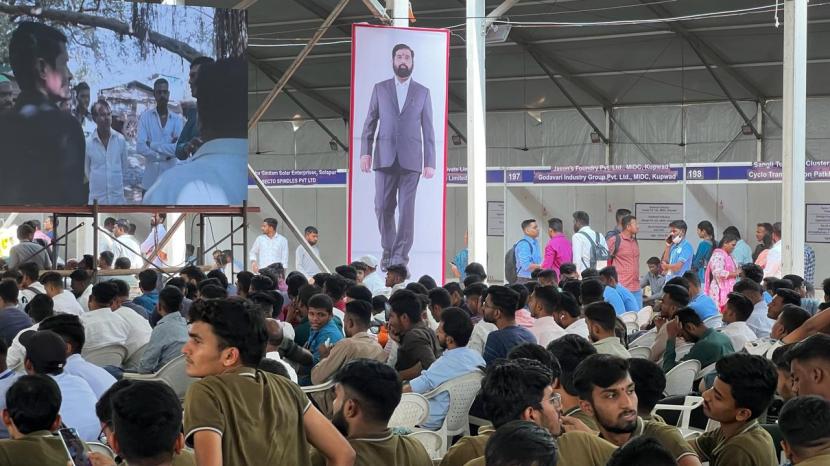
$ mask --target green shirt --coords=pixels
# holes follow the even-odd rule
[[[557,449],[557,465],[570,466],[605,466],[618,447],[592,434],[584,432],[571,432],[563,434],[556,439]],[[485,456],[482,456],[466,463],[465,466],[486,466]]]
[[[676,427],[655,421],[644,420],[638,416],[636,427],[629,440],[642,436],[652,438],[656,440],[678,461],[683,457],[689,455],[696,455],[695,451],[683,437],[681,433]]]
[[[799,466],[825,466],[830,465],[830,453],[825,453],[827,454],[818,455],[803,461],[796,464]]]
[[[695,343],[688,354],[679,361],[676,361],[676,339],[668,339],[665,352],[663,356],[663,370],[667,372],[681,362],[689,360],[695,360],[699,361],[702,368],[710,365],[716,362],[723,357],[734,352],[733,346],[729,337],[720,332],[707,328],[701,339]]]
[[[459,441],[450,448],[441,460],[440,466],[463,466],[476,458],[483,457],[487,441],[495,430],[494,426],[483,426],[479,428],[479,435],[462,437]]]
[[[387,430],[383,435],[373,438],[347,439],[349,443],[356,452],[356,458],[354,466],[372,466],[383,465],[406,466],[433,466],[433,462],[426,450],[419,441],[413,438],[392,434],[391,430]],[[313,466],[326,466],[326,459],[316,450],[312,450],[311,458]]]
[[[60,438],[47,431],[36,431],[15,440],[11,439],[0,440],[0,466],[66,466],[69,460],[69,456],[64,447]]]
[[[573,417],[579,420],[585,424],[589,428],[595,432],[600,432],[599,427],[596,420],[593,416],[588,414],[581,410],[580,406],[576,406],[564,412],[563,411],[563,416],[568,416]]]
[[[310,401],[297,385],[283,377],[246,367],[241,367],[231,372],[206,377],[192,384],[187,391],[184,407],[184,427],[186,442],[192,447],[195,432],[208,429],[221,435],[223,465],[247,465],[262,464],[308,466],[309,455],[303,423],[304,414],[310,405]]]
[[[768,432],[759,425],[756,419],[754,420],[735,435],[730,438],[726,439],[720,428],[705,433],[689,442],[698,454],[702,462],[708,461],[710,466],[775,466],[779,464],[771,437]]]

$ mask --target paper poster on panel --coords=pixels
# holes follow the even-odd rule
[[[406,265],[412,281],[427,273],[438,281],[443,279],[446,138],[449,35],[448,30],[353,25],[352,57],[349,194],[349,256],[352,261],[369,254],[378,260],[381,274],[391,265]]]

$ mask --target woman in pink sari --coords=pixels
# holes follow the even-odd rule
[[[713,252],[706,269],[705,277],[704,292],[715,301],[722,313],[727,300],[728,295],[733,289],[736,279],[739,274],[737,267],[731,256],[737,242],[737,237],[731,234],[725,234],[720,243],[719,247]]]

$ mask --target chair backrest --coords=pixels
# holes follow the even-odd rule
[[[100,453],[111,459],[115,458],[114,452],[106,445],[102,443],[96,442],[85,442],[90,452]]]
[[[449,408],[444,423],[447,431],[451,433],[468,427],[468,417],[469,411],[480,389],[483,376],[483,372],[477,371],[452,379],[442,384],[425,396],[429,398],[443,392],[448,392],[450,399]]]
[[[686,343],[678,344],[675,349],[676,353],[676,360],[680,360],[689,353],[694,344],[690,343]]]
[[[138,349],[134,352],[124,361],[123,365],[124,369],[134,370],[138,368],[138,365],[149,343],[147,343]]]
[[[127,348],[123,345],[110,345],[102,347],[83,351],[82,355],[84,359],[91,363],[101,367],[106,366],[110,366],[121,367],[127,355]]]
[[[631,311],[630,312],[626,312],[620,315],[620,319],[625,323],[631,322],[636,324],[637,320],[637,316],[638,316],[637,312]]]
[[[629,348],[629,352],[632,358],[650,359],[651,355],[651,349],[648,347],[641,346]]]
[[[715,329],[722,328],[723,324],[722,316],[719,314],[708,318],[703,321],[704,325],[709,328]]]
[[[635,322],[625,322],[627,333],[629,335],[631,335],[635,333],[640,330],[639,325]]]
[[[415,393],[404,393],[398,405],[389,420],[388,427],[392,427],[413,428],[423,423],[427,418],[429,414],[429,402],[423,395]]]
[[[197,379],[189,377],[186,372],[186,362],[183,354],[166,363],[155,375],[156,378],[166,383],[176,392],[180,399],[183,399],[190,384],[196,381]]]
[[[407,434],[407,437],[413,438],[419,441],[424,447],[432,459],[440,459],[439,451],[442,449],[442,436],[436,432],[423,430],[424,431],[418,431]]]
[[[641,310],[637,312],[637,324],[642,327],[650,323],[653,315],[653,310],[652,306],[644,306]]]
[[[695,379],[699,379],[704,377],[710,374],[715,371],[716,367],[716,363],[713,363],[705,367],[700,370]]]
[[[629,348],[634,347],[641,346],[651,348],[656,340],[656,332],[651,331],[645,333],[631,342],[629,344]]]
[[[697,374],[701,369],[699,361],[695,360],[688,360],[679,364],[666,373],[666,387],[665,392],[666,396],[682,395],[686,395],[692,391],[693,383]]]

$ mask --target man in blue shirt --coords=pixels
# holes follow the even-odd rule
[[[689,294],[691,299],[688,306],[696,312],[702,321],[720,315],[717,305],[712,298],[707,295],[702,291],[697,273],[689,271],[682,275],[689,283]]]
[[[320,351],[320,345],[331,346],[344,337],[340,329],[335,325],[333,317],[333,303],[330,297],[325,294],[321,293],[311,297],[308,302],[308,315],[311,331],[305,346],[312,354],[313,358],[312,366],[317,364],[321,360]],[[306,384],[310,382],[310,366],[305,376],[301,378],[301,384],[305,380]]]
[[[143,294],[137,297],[133,301],[134,303],[146,309],[151,311],[155,309],[158,303],[159,295],[158,291],[156,290],[158,282],[158,276],[155,270],[147,269],[142,271],[138,274],[139,282],[139,287]]]
[[[690,243],[686,240],[687,226],[686,222],[682,220],[676,220],[669,223],[670,234],[666,241],[666,246],[662,258],[662,268],[666,276],[667,281],[676,276],[681,276],[690,269],[694,252]]]
[[[420,376],[412,380],[403,388],[404,392],[426,393],[447,381],[477,370],[481,366],[485,366],[485,361],[477,351],[466,347],[472,334],[473,324],[468,314],[459,308],[452,307],[442,310],[440,317],[440,321],[437,333],[438,342],[444,350],[443,354],[428,369],[423,371]],[[449,407],[450,399],[449,394],[444,392],[429,400],[429,417],[422,427],[434,430],[440,429]]]
[[[737,266],[740,267],[744,264],[749,263],[755,263],[752,259],[752,249],[741,237],[739,230],[734,226],[729,226],[724,231],[723,235],[731,234],[738,238],[737,243],[731,254],[731,256]]]
[[[524,283],[530,281],[532,272],[540,267],[542,261],[540,248],[536,240],[539,234],[539,230],[538,225],[535,219],[529,219],[523,221],[521,225],[524,235],[517,243],[515,247],[515,255],[517,271],[517,283]]]
[[[636,312],[640,310],[638,302],[632,293],[618,282],[618,275],[614,266],[608,266],[599,271],[599,277],[601,282],[606,285],[606,289],[610,287],[617,292],[623,303],[624,311],[627,312]]]
[[[148,343],[137,368],[139,373],[153,373],[181,354],[181,350],[188,338],[187,323],[180,313],[181,306],[184,296],[180,289],[174,286],[167,286],[159,294],[158,313],[161,317],[152,332]]]
[[[482,356],[489,367],[496,359],[505,358],[513,347],[525,342],[537,343],[535,336],[527,328],[516,326],[515,314],[520,296],[516,291],[504,286],[495,285],[488,288],[483,307],[485,321],[496,325],[497,329],[488,335]]]
[[[14,279],[4,279],[0,284],[0,337],[7,347],[11,345],[12,341],[17,334],[22,330],[32,326],[32,322],[28,315],[21,311],[18,306],[18,285]]]
[[[581,301],[584,306],[599,301],[604,301],[609,304],[614,308],[616,314],[620,315],[626,312],[624,303],[620,295],[613,287],[603,284],[598,277],[590,276],[583,277],[581,288]],[[589,271],[594,269],[585,269]]]

